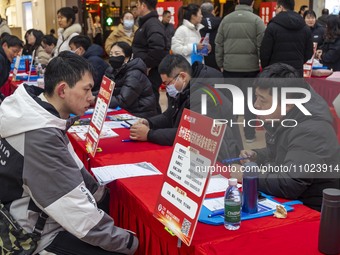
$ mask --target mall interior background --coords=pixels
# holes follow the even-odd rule
[[[87,31],[87,21],[88,13],[91,13],[93,17],[98,14],[101,18],[101,23],[104,28],[105,34],[109,34],[113,26],[119,24],[119,16],[126,10],[135,4],[136,0],[79,0],[33,0],[29,1],[25,0],[0,0],[0,14],[2,17],[7,19],[12,31],[12,33],[22,38],[26,31],[31,28],[39,29],[46,34],[53,28],[57,31],[58,27],[56,16],[57,10],[65,6],[78,6],[79,10],[77,21],[82,24],[84,33]],[[295,7],[297,11],[301,5],[308,5],[316,12],[317,16],[321,16],[321,11],[325,6],[325,1],[332,1],[336,3],[340,3],[340,0],[295,0]],[[218,10],[222,5],[223,16],[234,9],[236,0],[214,0]],[[261,2],[268,2],[270,1],[255,0],[254,12],[258,12]],[[183,0],[183,4],[194,3],[201,4],[203,0]],[[109,17],[112,18],[112,24],[108,25],[110,21]],[[225,4],[221,4],[220,2],[226,2]]]

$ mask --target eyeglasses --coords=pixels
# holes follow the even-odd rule
[[[178,74],[175,76],[174,76],[172,80],[167,83],[163,82],[162,83],[163,86],[167,86],[171,84],[172,84],[173,81],[178,77],[180,73]]]

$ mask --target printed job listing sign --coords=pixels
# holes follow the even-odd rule
[[[90,123],[88,132],[86,138],[86,150],[94,157],[97,150],[98,145],[102,128],[105,121],[109,103],[111,99],[115,84],[112,80],[105,76],[103,77],[101,85],[98,96],[93,114]]]
[[[192,240],[199,214],[208,184],[210,176],[209,167],[216,164],[215,163],[225,130],[225,125],[214,125],[213,119],[191,111],[186,108],[183,112],[174,143],[174,148],[167,172],[164,178],[164,182],[154,212],[154,216],[164,225],[187,245],[189,246]]]

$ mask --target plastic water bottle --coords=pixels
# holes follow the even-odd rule
[[[236,230],[240,228],[241,220],[241,193],[237,187],[237,179],[235,178],[230,178],[228,182],[229,186],[226,191],[225,196],[225,202],[224,221],[224,225],[226,229],[231,230]]]
[[[209,52],[208,48],[209,42],[209,33],[207,33],[204,38],[202,42],[203,47],[200,52],[200,55],[204,56],[208,56],[208,52]]]

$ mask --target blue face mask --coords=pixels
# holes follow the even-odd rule
[[[178,93],[177,89],[176,89],[174,84],[169,84],[171,85],[166,86],[166,90],[170,97],[175,98],[176,98],[176,97]]]
[[[134,20],[123,20],[123,24],[124,28],[128,30],[132,29],[132,28],[134,24]]]

